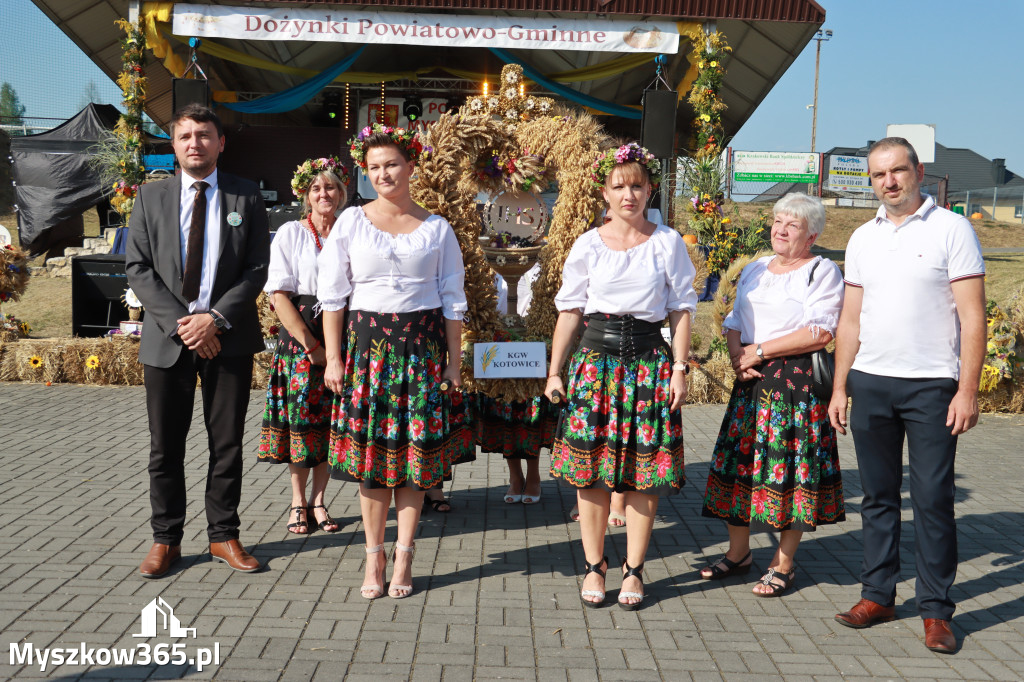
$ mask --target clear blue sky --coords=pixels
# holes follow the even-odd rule
[[[894,2],[890,0],[819,0],[828,13],[825,27],[834,30],[834,38],[822,45],[817,146],[820,151],[838,145],[859,145],[884,136],[887,123],[935,123],[937,141],[948,147],[968,147],[988,158],[1006,157],[1008,169],[1024,176],[1024,75],[1024,3],[1020,0],[925,0]],[[28,0],[0,0],[0,26],[19,26],[19,30],[6,30],[0,45],[0,80],[13,84],[29,116],[66,117],[78,111],[89,82],[95,83],[103,101],[119,105],[118,88]],[[815,42],[811,42],[732,141],[735,149],[804,151],[809,149],[813,92]]]
[[[989,158],[1005,158],[1008,169],[1024,176],[1024,2],[1017,0],[914,0],[818,0],[827,13],[823,28],[835,31],[831,40],[822,44],[818,100],[817,145],[819,152],[834,146],[857,146],[884,137],[887,123],[935,124],[937,142],[947,147],[965,147]],[[813,92],[816,43],[812,40],[732,141],[733,148],[742,150],[801,151],[810,147]]]

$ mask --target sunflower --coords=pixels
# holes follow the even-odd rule
[[[34,355],[29,358],[29,365],[34,369],[38,368],[42,366],[43,362],[42,358],[36,355]]]
[[[90,355],[86,360],[85,365],[87,369],[92,370],[98,368],[100,363],[98,356],[94,355]]]

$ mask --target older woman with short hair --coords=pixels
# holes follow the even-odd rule
[[[316,298],[317,262],[323,243],[331,233],[337,211],[346,204],[348,173],[335,156],[306,160],[297,168],[291,184],[295,196],[302,200],[302,218],[281,225],[272,243],[268,279],[264,288],[281,323],[278,342],[272,362],[258,452],[259,461],[289,464],[292,494],[287,531],[296,534],[308,534],[314,525],[326,532],[336,532],[340,527],[331,517],[324,503],[324,494],[330,475],[327,459],[333,396],[324,383],[325,352],[322,320]],[[313,473],[311,496],[307,499],[305,490],[311,469]]]
[[[749,572],[752,562],[749,539],[750,531],[780,531],[779,546],[764,575],[752,590],[760,597],[779,597],[792,586],[796,570],[795,555],[803,533],[845,519],[842,485],[835,434],[827,414],[827,404],[812,391],[811,354],[827,345],[835,332],[843,298],[843,278],[837,264],[809,252],[825,226],[825,211],[819,199],[792,192],[775,203],[771,239],[774,254],[752,262],[741,272],[733,310],[722,322],[736,379],[714,451],[702,515],[727,520],[730,543],[726,556],[701,571],[703,579],[718,579]]]

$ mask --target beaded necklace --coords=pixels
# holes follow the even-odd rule
[[[314,226],[312,219],[312,214],[310,213],[307,217],[307,221],[318,251],[322,250],[322,244],[319,233]]]

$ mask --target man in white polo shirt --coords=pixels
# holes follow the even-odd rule
[[[978,238],[968,220],[936,205],[931,197],[919,193],[925,170],[910,142],[893,136],[872,144],[868,158],[869,176],[881,205],[875,218],[857,229],[847,245],[845,268],[845,300],[836,335],[835,387],[829,408],[831,423],[841,433],[846,434],[848,394],[853,398],[850,420],[864,495],[861,509],[864,540],[861,600],[851,609],[834,617],[844,625],[858,629],[893,620],[899,570],[900,516],[904,437],[908,441],[911,503],[914,511],[917,609],[924,621],[926,647],[939,653],[954,653],[958,643],[949,625],[955,606],[949,594],[957,570],[957,544],[954,514],[954,464],[957,436],[977,424],[977,394],[986,345],[984,266]]]

